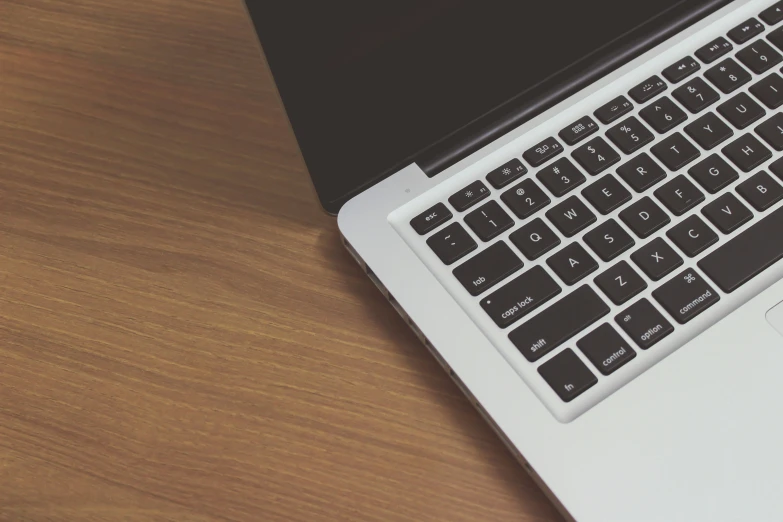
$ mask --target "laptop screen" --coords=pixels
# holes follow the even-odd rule
[[[337,0],[328,2],[247,0],[247,5],[313,181],[325,208],[334,211],[350,196],[415,159],[418,155],[514,98],[517,110],[534,102],[556,83],[586,74],[620,46],[627,45],[642,33],[650,34],[675,24],[685,8],[692,10],[716,3],[703,0],[548,0],[540,1],[396,0],[392,2],[368,2]]]

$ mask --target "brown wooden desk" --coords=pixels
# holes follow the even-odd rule
[[[293,520],[559,520],[553,508],[340,246],[334,221],[318,207],[240,0],[1,0],[0,11],[0,521]]]

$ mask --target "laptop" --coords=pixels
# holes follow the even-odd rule
[[[334,214],[347,249],[567,519],[581,522],[678,521],[783,521],[783,127],[783,2],[710,0],[493,2],[422,0],[414,2],[246,2],[319,199],[327,212]]]

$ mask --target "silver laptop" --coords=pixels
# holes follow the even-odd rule
[[[336,216],[345,246],[567,519],[583,522],[676,521],[783,521],[783,214],[783,2],[698,0],[497,2],[434,0],[411,2],[272,2],[246,1],[321,203]]]

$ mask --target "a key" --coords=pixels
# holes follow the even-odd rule
[[[550,267],[567,285],[571,286],[599,268],[598,264],[579,243],[573,242],[546,260]]]
[[[671,219],[661,208],[652,201],[649,197],[645,196],[618,214],[621,219],[638,237],[643,238],[649,237],[653,233],[669,223]]]
[[[575,196],[570,197],[548,211],[546,215],[560,231],[565,237],[571,237],[583,230],[597,220],[595,215],[580,199]]]
[[[765,146],[754,136],[748,133],[741,136],[720,150],[738,167],[744,172],[749,172],[768,160],[772,155],[771,151]]]
[[[664,96],[640,111],[640,116],[657,132],[662,134],[673,128],[687,119],[686,113],[672,102],[668,97]]]
[[[667,232],[667,236],[689,257],[694,257],[702,252],[710,246],[718,241],[718,235],[708,227],[700,217],[696,215],[691,215]]]
[[[433,251],[441,260],[444,264],[449,265],[456,261],[477,248],[477,244],[460,223],[455,222],[436,233],[427,239],[427,243]]]
[[[698,49],[695,54],[699,59],[706,63],[710,63],[714,61],[718,58],[730,52],[733,48],[732,44],[722,36],[717,38],[708,44]]]
[[[618,96],[595,111],[594,114],[598,120],[605,124],[608,124],[616,120],[633,109],[633,104],[623,96]]]
[[[597,379],[573,351],[569,348],[554,356],[555,357],[541,365],[538,369],[539,373],[549,385],[564,402],[569,402],[597,383]]]
[[[476,296],[483,292],[523,266],[521,259],[515,254],[505,242],[499,241],[485,250],[477,254],[453,270],[453,274],[471,295]]]
[[[708,112],[693,122],[684,127],[687,134],[703,148],[708,150],[713,148],[733,135],[733,130],[712,112]]]
[[[612,174],[606,174],[593,183],[582,191],[582,195],[602,214],[605,215],[613,211],[631,200],[631,193],[622,185],[617,180]]]
[[[471,212],[465,217],[465,221],[479,238],[484,241],[488,241],[513,226],[514,222],[512,218],[506,213],[496,201],[491,201]]]
[[[687,269],[653,291],[652,295],[678,323],[685,324],[719,301],[720,297],[717,293],[704,279],[698,272],[692,269]]]
[[[498,189],[503,187],[527,173],[526,167],[522,164],[520,160],[515,158],[490,172],[485,179],[495,188]]]
[[[666,173],[647,153],[643,153],[628,162],[618,167],[617,172],[623,179],[627,183],[639,194],[664,179],[666,177]]]
[[[583,285],[539,313],[509,333],[509,339],[528,361],[533,363],[610,312],[609,308],[589,285]]]
[[[667,84],[656,75],[654,75],[631,89],[628,94],[632,99],[638,103],[645,103],[654,97],[667,89]]]
[[[656,238],[632,254],[631,258],[653,282],[659,280],[683,264],[683,259],[672,248],[667,242],[660,238]]]
[[[775,113],[774,115],[755,128],[756,133],[760,135],[764,140],[768,144],[777,151],[783,150],[783,114],[779,113]]]
[[[700,154],[699,150],[693,145],[680,133],[676,132],[651,148],[651,152],[670,170],[674,171],[678,170],[697,158]]]
[[[745,43],[755,36],[763,32],[765,27],[755,18],[749,18],[749,19],[729,31],[728,35],[735,43],[740,44]]]
[[[548,273],[541,266],[536,266],[511,281],[481,300],[480,304],[484,310],[499,327],[504,328],[515,322],[550,300],[562,291],[560,287]]]
[[[642,299],[615,317],[617,323],[634,341],[641,349],[648,349],[674,331],[674,327],[666,319],[647,299]]]
[[[451,219],[452,214],[443,203],[438,203],[409,221],[412,227],[419,235],[424,235]]]
[[[704,201],[705,197],[703,193],[684,175],[678,175],[654,192],[655,196],[675,215],[680,216],[695,206]]]
[[[769,170],[775,175],[783,182],[783,158],[779,158],[779,159],[773,162],[769,166]]]
[[[574,145],[583,139],[597,131],[599,127],[589,116],[583,116],[583,117],[560,131],[558,135],[567,145]]]
[[[687,77],[700,69],[700,64],[692,57],[688,56],[688,57],[683,58],[663,70],[662,75],[668,80],[673,83],[676,83]]]
[[[709,219],[712,224],[725,234],[729,234],[753,218],[753,213],[740,202],[735,195],[729,192],[724,194],[714,201],[708,204],[702,209],[702,213]]]
[[[728,93],[732,92],[752,79],[751,75],[735,61],[730,58],[728,58],[709,69],[704,73],[705,77],[724,93]]]
[[[625,341],[608,323],[605,323],[577,342],[578,347],[598,370],[604,375],[609,375],[634,358],[637,354]]]
[[[698,265],[724,292],[731,293],[778,261],[783,257],[783,241],[769,239],[783,237],[783,208],[779,208],[720,247],[700,261]]]
[[[525,219],[546,206],[552,201],[550,199],[536,183],[531,179],[526,179],[505,192],[501,195],[501,199],[514,213],[519,219]]]
[[[783,20],[783,2],[779,1],[763,11],[759,14],[759,18],[769,25],[774,25]]]
[[[596,137],[576,149],[572,152],[572,156],[590,175],[596,175],[620,160],[619,154],[601,137]]]
[[[674,90],[672,94],[674,98],[686,107],[690,112],[696,114],[719,99],[719,94],[702,79],[698,77],[696,77]]]
[[[633,239],[614,219],[610,219],[593,229],[584,236],[584,240],[597,255],[604,261],[609,261],[615,258],[622,253],[633,247],[635,243]]]
[[[621,261],[602,273],[593,280],[596,284],[607,296],[614,304],[619,305],[624,303],[640,293],[647,288],[647,284],[641,276],[625,261]]]
[[[775,109],[783,105],[783,78],[775,72],[771,74],[749,87],[749,91],[767,107],[770,109]]]
[[[740,93],[731,99],[723,103],[717,107],[718,112],[732,124],[739,129],[743,129],[764,116],[766,111],[756,102],[745,93]]]
[[[536,167],[541,165],[550,159],[563,152],[563,146],[553,137],[549,137],[523,153],[523,157],[531,166]]]
[[[706,190],[711,194],[715,194],[733,182],[739,177],[735,169],[728,164],[724,159],[716,154],[712,154],[703,160],[697,163],[688,170],[689,174]]]
[[[538,180],[557,197],[562,196],[585,182],[586,178],[571,162],[568,158],[563,157],[540,170],[537,175]]]
[[[545,253],[553,249],[561,243],[560,239],[542,219],[536,218],[528,223],[518,230],[510,234],[509,238],[514,245],[531,261],[536,259]]]
[[[458,211],[463,211],[489,196],[490,191],[479,179],[470,184],[466,187],[453,195],[449,199],[449,203]]]
[[[776,47],[781,50],[783,50],[783,27],[771,31],[767,36],[767,39]]]
[[[609,129],[606,134],[616,146],[625,153],[629,154],[637,150],[654,139],[653,135],[636,117],[632,116],[622,122]]]
[[[736,54],[736,58],[754,73],[761,74],[767,71],[783,60],[783,56],[764,40],[759,40],[747,46],[741,50]]]
[[[737,192],[758,211],[764,211],[779,201],[783,196],[783,188],[768,174],[764,171],[760,171],[747,180],[741,183],[737,187]]]

